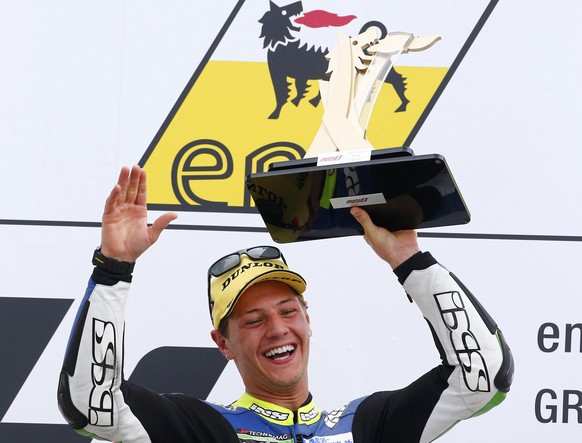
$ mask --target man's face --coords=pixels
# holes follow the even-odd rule
[[[248,392],[260,398],[282,395],[307,395],[307,367],[309,351],[309,317],[303,304],[290,287],[280,282],[266,281],[254,285],[245,291],[237,302],[233,311],[228,318],[228,338],[221,336],[214,330],[213,337],[223,352],[228,353],[235,362]]]

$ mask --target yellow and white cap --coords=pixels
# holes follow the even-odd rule
[[[218,329],[221,321],[231,313],[237,301],[245,290],[257,283],[269,280],[282,282],[291,287],[297,294],[302,295],[306,289],[306,281],[301,275],[289,269],[278,249],[274,247],[256,247],[234,253],[219,260],[209,269],[208,278],[208,292],[210,313],[214,328]],[[253,251],[262,248],[277,251],[279,257],[260,258],[253,258]],[[235,257],[235,266],[225,265],[227,270],[223,272],[213,272],[213,268],[222,263],[226,259]]]

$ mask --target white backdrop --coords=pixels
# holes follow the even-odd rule
[[[410,147],[418,153],[438,152],[446,156],[473,216],[469,225],[437,229],[445,238],[421,238],[421,245],[461,278],[498,322],[515,354],[516,378],[506,402],[486,415],[460,424],[441,440],[451,442],[527,441],[535,443],[579,441],[582,426],[581,333],[575,329],[569,353],[565,346],[567,325],[582,324],[581,278],[579,270],[581,229],[582,105],[582,65],[578,43],[582,6],[573,1],[500,1]],[[235,5],[236,1],[65,1],[1,0],[0,41],[2,64],[0,71],[0,270],[0,298],[75,299],[0,422],[0,426],[18,424],[64,424],[56,406],[56,384],[68,335],[91,269],[90,254],[99,241],[99,223],[104,200],[114,183],[120,167],[138,162]],[[320,407],[328,409],[375,390],[398,388],[437,363],[438,356],[425,323],[384,264],[379,261],[359,237],[284,245],[286,259],[309,279],[308,297],[314,330],[310,377],[311,387]],[[248,245],[270,243],[268,234],[186,230],[169,230],[137,265],[127,319],[126,346],[126,376],[146,353],[161,346],[211,346],[205,297],[206,267],[216,257]],[[262,226],[257,215],[184,213],[177,222],[202,225],[238,223]],[[225,404],[236,398],[243,389],[231,362],[208,398]],[[559,343],[556,352],[541,352],[537,333],[544,323],[555,323],[560,335],[543,341],[548,346]],[[544,395],[538,415],[548,419],[555,404],[557,421],[543,424],[536,416],[536,395],[545,388],[557,393],[556,400]],[[0,324],[0,343],[7,343],[10,332]],[[565,392],[572,409],[563,416]],[[467,234],[467,238],[452,238],[450,234]],[[0,361],[16,358],[3,353]]]

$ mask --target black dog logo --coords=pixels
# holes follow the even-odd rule
[[[328,62],[325,57],[329,50],[323,49],[308,48],[306,44],[302,44],[298,38],[293,36],[293,31],[300,31],[299,27],[295,26],[292,20],[303,12],[302,2],[298,1],[281,7],[270,1],[270,8],[259,21],[263,27],[259,38],[263,38],[263,48],[268,48],[267,60],[276,100],[276,107],[268,118],[273,119],[279,118],[281,110],[289,99],[291,85],[286,78],[294,79],[294,84],[297,94],[290,101],[297,107],[308,91],[308,80],[328,80],[326,73]],[[401,102],[395,112],[404,112],[409,102],[405,94],[406,88],[405,78],[392,68],[385,81],[393,86]],[[380,28],[382,39],[387,33],[386,28],[381,22],[367,22],[361,29],[360,33],[372,27]],[[321,97],[319,93],[309,101],[315,108],[319,104]]]

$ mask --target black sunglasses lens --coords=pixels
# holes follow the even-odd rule
[[[256,247],[234,253],[227,256],[219,260],[209,268],[209,274],[215,277],[218,277],[236,267],[240,264],[240,257],[242,252],[247,255],[252,259],[256,260],[267,259],[274,259],[283,258],[281,253],[277,248],[269,246],[263,246],[259,247]]]
[[[218,261],[209,268],[209,273],[216,277],[220,276],[231,269],[237,266],[240,262],[240,257],[238,253],[234,253],[223,258]]]
[[[264,246],[266,247],[256,247],[246,250],[246,254],[253,259],[276,259],[282,256],[280,252],[276,247]]]

